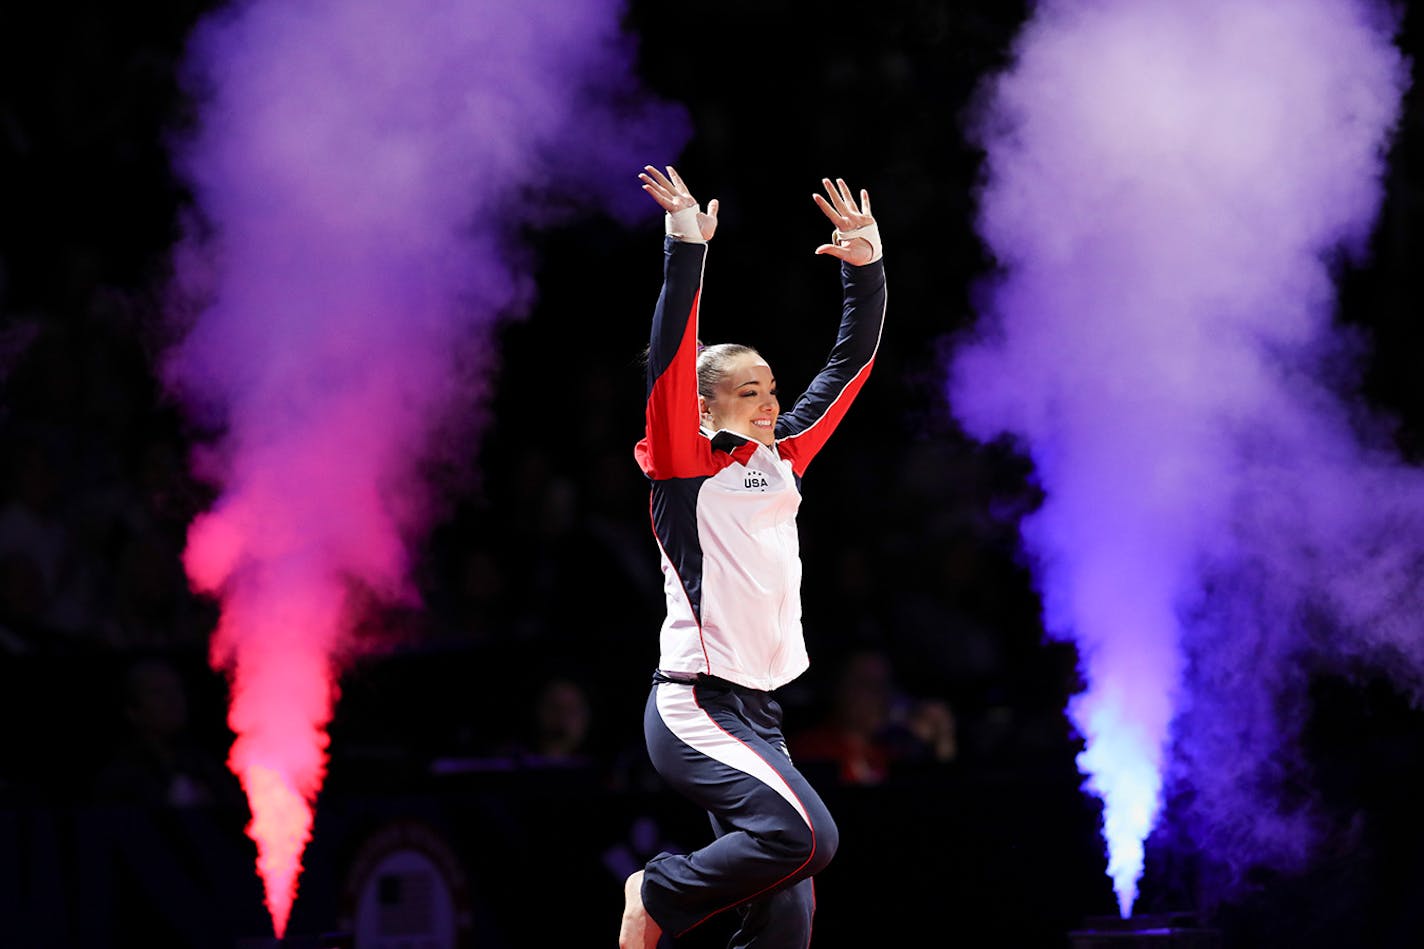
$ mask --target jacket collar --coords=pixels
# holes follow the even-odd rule
[[[702,434],[710,439],[712,449],[732,454],[736,452],[739,448],[746,452],[745,445],[751,445],[753,450],[757,447],[764,445],[759,440],[724,429],[719,430],[714,433],[705,428],[701,428]]]

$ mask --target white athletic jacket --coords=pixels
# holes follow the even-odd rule
[[[885,277],[881,260],[859,267],[842,263],[843,315],[831,358],[790,410],[778,416],[774,448],[725,430],[710,436],[699,428],[696,370],[699,298],[707,245],[669,238],[665,239],[665,277],[654,315],[649,355],[645,437],[636,445],[635,457],[651,484],[651,523],[660,547],[668,614],[661,629],[659,670],[676,674],[706,673],[758,690],[772,690],[798,677],[809,665],[801,624],[801,568],[796,520],[803,472],[844,415],[869,374],[879,342],[885,311]]]

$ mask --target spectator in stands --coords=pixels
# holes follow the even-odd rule
[[[100,799],[117,802],[175,807],[185,807],[238,802],[242,795],[235,779],[224,767],[219,756],[196,741],[189,727],[188,693],[182,677],[173,664],[161,658],[141,658],[129,664],[122,681],[122,731],[109,760],[98,776],[95,792]]]
[[[583,687],[571,679],[556,675],[546,681],[537,694],[530,731],[521,755],[525,763],[537,766],[586,766],[592,764],[589,737],[592,717],[589,698]]]
[[[840,783],[854,785],[880,784],[888,775],[891,763],[904,750],[903,732],[895,727],[894,708],[897,699],[890,660],[884,653],[873,649],[862,649],[852,653],[844,659],[835,683],[829,710],[819,723],[792,736],[788,743],[794,759],[803,763],[834,763]]]

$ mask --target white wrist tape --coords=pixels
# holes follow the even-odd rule
[[[863,239],[871,246],[872,252],[871,263],[882,258],[882,244],[876,223],[873,223],[846,231],[834,230],[832,242],[839,246],[844,246],[857,237]]]
[[[700,208],[696,205],[665,214],[665,226],[667,234],[685,242],[705,243],[697,219]]]

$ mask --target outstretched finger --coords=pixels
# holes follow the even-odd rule
[[[656,189],[661,192],[666,193],[670,193],[666,187],[657,183],[654,179],[645,173],[639,173],[638,177],[647,187]]]
[[[675,201],[676,197],[671,191],[657,184],[645,174],[640,174],[639,177],[643,183],[642,187],[661,204],[667,204]]]
[[[854,266],[860,266],[871,262],[873,255],[873,250],[869,242],[862,238],[856,238],[846,243],[825,244],[821,245],[816,249],[816,253],[830,255]]]
[[[677,188],[683,191],[688,191],[687,187],[673,166],[669,165],[667,168],[668,174],[671,180]]]
[[[837,178],[836,181],[838,191],[847,209],[847,213],[851,214],[858,213],[854,199],[844,179]]]
[[[659,171],[655,167],[650,165],[645,165],[645,172],[649,174],[656,184],[668,191],[672,192],[676,190],[674,185]]]
[[[812,197],[814,201],[820,209],[832,222],[838,226],[848,223],[846,216],[838,211],[823,197],[819,194],[813,193]]]
[[[850,251],[843,247],[833,244],[822,244],[817,247],[814,253],[819,255],[822,254],[833,256],[844,261],[849,259]]]
[[[841,216],[847,216],[849,213],[842,198],[829,178],[822,178],[823,186],[830,198],[830,203]]]
[[[672,199],[666,197],[651,185],[645,184],[641,186],[655,201],[661,207],[666,211],[670,213],[677,210],[675,203]]]
[[[860,206],[861,213],[867,216],[873,216],[871,210],[870,201],[867,189],[861,189],[860,196],[861,199]]]

